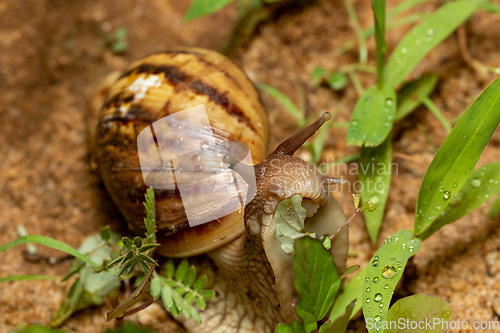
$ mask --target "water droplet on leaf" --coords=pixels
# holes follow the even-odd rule
[[[392,265],[387,265],[383,268],[382,272],[382,276],[387,279],[391,279],[397,276],[397,272],[396,268]]]

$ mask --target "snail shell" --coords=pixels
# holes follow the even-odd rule
[[[112,199],[130,226],[137,231],[144,228],[143,221],[145,209],[142,203],[147,186],[141,168],[138,151],[137,139],[140,133],[154,122],[174,113],[203,104],[207,113],[212,131],[209,135],[219,142],[240,142],[249,148],[254,165],[264,159],[268,143],[268,126],[266,114],[259,100],[258,92],[242,71],[226,57],[214,51],[195,48],[185,48],[154,54],[135,62],[123,73],[107,79],[114,82],[100,93],[107,94],[98,115],[92,151],[92,160]],[[243,209],[236,211],[222,218],[193,227],[189,226],[178,188],[174,186],[167,186],[162,189],[155,189],[157,238],[162,245],[158,252],[166,256],[182,257],[204,253],[231,241],[244,232]],[[186,130],[186,136],[194,136],[203,142],[204,132],[190,133]],[[199,165],[197,172],[210,172],[209,168]]]

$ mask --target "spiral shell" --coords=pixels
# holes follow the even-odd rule
[[[145,210],[142,203],[147,186],[141,170],[137,142],[139,133],[156,121],[174,113],[204,104],[213,135],[218,142],[239,142],[245,144],[250,150],[254,165],[264,159],[268,142],[268,127],[266,114],[259,100],[258,92],[242,71],[226,57],[216,52],[204,49],[188,48],[157,53],[135,62],[113,82],[107,91],[107,95],[98,116],[92,152],[97,169],[112,199],[130,226],[136,230],[142,229]],[[244,232],[243,211],[237,211],[225,217],[194,227],[189,227],[178,188],[155,189],[156,205],[157,238],[162,245],[159,252],[164,255],[181,257],[203,253],[229,242]],[[196,133],[195,137],[203,138],[204,133]],[[186,132],[187,137],[194,135]]]

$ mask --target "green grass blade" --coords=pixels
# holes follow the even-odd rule
[[[58,250],[65,252],[87,263],[91,266],[96,269],[100,267],[99,265],[91,260],[86,256],[79,252],[68,244],[62,242],[52,238],[44,236],[36,235],[28,235],[19,238],[12,242],[0,246],[0,252],[5,251],[15,246],[26,243],[35,243],[49,247]]]
[[[363,314],[367,323],[382,322],[386,321],[388,310],[396,285],[401,278],[408,259],[417,252],[420,246],[421,240],[414,237],[412,232],[407,230],[403,230],[397,232],[389,237],[377,251],[368,266],[366,274],[362,299]],[[382,331],[368,325],[368,332],[373,332],[382,333]]]
[[[414,28],[402,39],[393,52],[385,68],[384,75],[386,84],[392,87],[399,85],[412,71],[420,62],[430,50],[440,43],[447,37],[464,21],[473,14],[478,7],[478,2],[468,1],[457,1],[455,2],[448,2],[435,12],[430,15],[422,22]]]
[[[358,40],[359,52],[359,62],[362,64],[366,64],[367,60],[367,49],[364,36],[363,38],[363,31],[359,22],[352,0],[344,0],[344,4],[345,6],[351,23],[354,28]]]
[[[449,197],[449,204],[427,230],[418,237],[425,239],[434,233],[442,227],[459,219],[468,214],[496,195],[500,193],[500,163],[492,163],[484,166],[472,172],[468,178],[464,185],[456,195],[452,198],[450,193],[446,192],[443,194]]]
[[[304,113],[296,107],[292,101],[283,93],[277,89],[273,87],[263,83],[257,83],[258,88],[263,90],[277,100],[290,114],[295,120],[300,127],[305,127]]]
[[[383,219],[386,202],[390,187],[391,178],[392,144],[391,139],[389,136],[382,144],[376,147],[362,147],[360,151],[360,172],[359,179],[362,185],[361,192],[362,205],[364,205],[369,201],[375,204],[378,208],[374,211],[365,211],[363,212],[368,232],[372,243],[376,244],[379,231]]]
[[[466,182],[468,176],[472,171],[480,156],[500,122],[500,78],[497,78],[476,100],[462,116],[440,148],[430,165],[425,175],[418,195],[416,211],[415,233],[419,235],[425,232],[433,223],[449,203],[448,199],[454,196]]]
[[[419,106],[423,102],[420,100],[420,96],[429,96],[432,92],[437,84],[438,78],[437,74],[432,73],[430,74],[425,74],[420,78],[410,82],[406,83],[398,92],[398,105],[396,113],[395,122],[405,117]]]
[[[56,278],[52,276],[36,275],[10,275],[12,276],[8,276],[0,278],[0,283],[13,281],[32,280],[52,280]]]
[[[358,100],[355,107],[346,139],[348,145],[367,146],[377,146],[381,144],[389,134],[392,128],[395,115],[396,105],[396,95],[393,89],[387,86],[383,86],[380,90],[377,86],[372,86],[364,92],[364,93]]]
[[[500,197],[498,197],[491,205],[487,214],[488,217],[494,219],[494,218],[498,218],[500,215]]]
[[[407,0],[395,6],[390,10],[389,10],[387,14],[387,18],[389,18],[397,15],[401,13],[409,10],[415,6],[422,3],[433,1],[436,1],[434,0]]]
[[[186,22],[202,16],[210,14],[217,11],[221,9],[230,3],[235,0],[216,0],[218,1],[210,0],[194,0],[188,10],[183,19],[183,22]]]
[[[377,69],[377,82],[380,87],[382,87],[384,80],[383,69],[384,71],[385,58],[387,50],[387,47],[385,39],[385,20],[386,12],[385,14],[386,0],[372,0],[372,4],[374,16],[374,21],[375,35],[376,47]]]
[[[429,110],[435,116],[445,129],[447,133],[451,133],[451,126],[447,119],[446,119],[442,113],[432,100],[427,96],[420,96],[420,99],[422,102]]]

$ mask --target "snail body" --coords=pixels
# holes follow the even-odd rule
[[[151,55],[134,63],[122,74],[114,74],[108,80],[110,86],[101,90],[102,105],[95,126],[92,149],[92,160],[111,197],[129,225],[138,231],[142,228],[145,213],[142,201],[148,184],[155,187],[157,238],[161,245],[158,253],[172,257],[183,257],[207,253],[215,265],[203,271],[211,278],[208,287],[216,290],[216,296],[201,313],[202,325],[186,320],[184,325],[188,332],[273,332],[277,324],[297,319],[292,305],[295,294],[293,284],[293,256],[284,253],[275,237],[274,212],[279,201],[297,194],[302,196],[307,210],[306,231],[320,236],[336,234],[346,220],[338,202],[326,190],[331,179],[320,174],[311,164],[291,155],[330,117],[326,114],[308,127],[284,142],[272,154],[265,155],[268,143],[268,126],[265,112],[259,100],[258,92],[242,71],[227,58],[213,51],[201,49],[180,49]],[[239,185],[250,178],[255,179],[252,200],[240,200],[241,208],[221,217],[214,215],[218,205],[197,213],[216,217],[198,226],[190,226],[180,194],[182,179],[198,179],[202,181],[213,176],[218,186],[205,185],[206,193],[197,187],[195,200],[211,199],[213,203],[226,204],[221,199],[236,177]],[[183,127],[168,125],[158,132],[160,120],[172,115],[181,117],[183,110],[193,110],[203,104],[209,122],[193,131]],[[218,147],[215,160],[208,161],[195,154],[181,174],[173,161],[183,157],[182,139],[202,142],[200,147]],[[345,268],[348,245],[347,228],[334,237],[331,249],[335,264],[340,274]],[[250,162],[235,164],[225,159],[238,145],[248,147]],[[157,150],[161,160],[145,167],[143,155],[153,156]],[[141,146],[143,133],[151,133],[166,140],[150,139],[149,145]],[[174,141],[167,133],[174,133],[177,127],[182,134]],[[222,173],[212,172],[218,164],[226,166]],[[173,181],[163,175],[175,171]],[[195,121],[187,117],[187,122]]]

